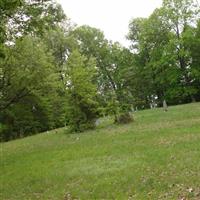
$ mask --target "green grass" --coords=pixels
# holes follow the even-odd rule
[[[66,129],[61,129],[1,144],[0,189],[1,194],[0,199],[5,200],[39,200],[90,199],[134,199],[138,200],[143,199],[149,199],[153,200],[162,199],[179,199],[184,198],[200,200],[200,103],[170,107],[168,112],[165,113],[160,109],[140,111],[135,114],[135,122],[127,125],[112,125],[111,120],[107,119],[94,131],[90,131],[80,134],[66,134]]]

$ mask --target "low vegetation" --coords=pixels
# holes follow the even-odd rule
[[[97,129],[78,134],[69,134],[67,128],[60,129],[1,144],[0,186],[1,200],[34,200],[38,199],[43,200],[96,199],[134,199],[138,200],[155,199],[181,199],[196,200],[200,199],[200,103],[195,103],[179,106],[169,107],[167,113],[161,109],[145,110],[134,113],[134,122],[124,125],[113,124],[113,119],[109,118],[102,118]]]

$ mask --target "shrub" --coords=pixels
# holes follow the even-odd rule
[[[124,113],[118,114],[120,115],[115,118],[115,123],[124,124],[125,124],[129,123],[133,121],[133,118],[129,112]]]

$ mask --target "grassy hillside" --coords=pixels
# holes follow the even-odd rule
[[[200,103],[170,107],[168,112],[165,113],[160,109],[140,111],[135,114],[135,122],[128,125],[112,125],[110,119],[102,120],[101,124],[96,131],[90,131],[80,134],[66,134],[66,130],[62,129],[6,143],[1,144],[0,189],[2,200],[34,200],[38,199],[42,200],[93,199],[164,199],[200,199]]]

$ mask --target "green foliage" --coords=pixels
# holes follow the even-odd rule
[[[5,0],[1,0],[0,3],[0,19],[1,17],[0,26],[0,44],[4,43],[6,39],[7,34],[6,33],[6,26],[8,21],[11,16],[15,14],[18,8],[21,7],[24,2],[23,0],[11,0],[9,1]]]
[[[123,47],[118,43],[109,42],[105,39],[103,34],[100,30],[87,26],[82,26],[75,29],[71,34],[74,38],[77,43],[76,45],[80,52],[88,58],[86,59],[90,59],[90,57],[95,57],[96,61],[97,70],[96,79],[96,83],[98,87],[98,100],[102,107],[105,107],[104,112],[106,114],[112,114],[117,115],[118,110],[121,112],[126,112],[130,110],[130,106],[133,102],[132,101],[133,99],[131,94],[129,91],[129,73],[132,68],[133,62],[133,54],[127,49]]]
[[[67,125],[66,124],[66,92],[64,91],[63,84],[60,80],[60,73],[55,63],[61,63],[54,52],[57,47],[53,48],[49,48],[49,44],[45,37],[47,31],[57,31],[60,24],[65,22],[66,18],[61,7],[55,2],[49,0],[41,1],[36,0],[30,1],[21,1],[15,0],[9,1],[0,0],[1,19],[0,26],[1,30],[0,59],[0,120],[2,124],[1,135],[1,140],[7,140],[28,135],[42,131]]]
[[[59,102],[59,98],[52,99],[58,95],[56,90],[59,88],[59,83],[57,80],[52,63],[52,56],[48,52],[46,47],[38,38],[26,37],[17,41],[14,47],[7,49],[6,57],[2,63],[2,73],[3,75],[1,83],[1,97],[0,101],[1,109],[1,122],[7,127],[4,130],[4,135],[2,139],[6,140],[28,134],[35,133],[55,127],[53,120],[53,116],[54,111],[59,112],[60,109],[54,107],[57,101]],[[61,108],[63,111],[64,107]]]
[[[98,113],[97,112],[98,105],[96,101],[97,91],[96,84],[95,86],[94,80],[95,68],[96,64],[94,59],[88,60],[77,51],[73,51],[67,61],[68,75],[67,87],[68,87],[68,105],[69,124],[72,131],[78,132],[95,127],[95,121],[97,118]]]
[[[129,26],[128,39],[132,41],[132,51],[122,46],[116,42],[108,41],[101,30],[86,25],[78,27],[72,24],[65,15],[60,5],[51,0],[33,0],[29,1],[21,0],[0,0],[0,110],[1,138],[7,140],[32,134],[38,132],[69,125],[73,131],[82,131],[86,129],[95,127],[95,121],[99,116],[112,115],[117,123],[131,121],[129,113],[133,108],[140,109],[147,108],[151,105],[160,106],[165,98],[169,105],[200,100],[200,58],[199,54],[200,42],[200,32],[199,9],[193,0],[164,0],[161,8],[157,9],[147,18],[137,18],[132,20]]]
[[[132,48],[137,52],[136,59],[135,78],[133,81],[134,85],[134,96],[142,100],[147,99],[148,104],[152,101],[156,102],[160,106],[164,98],[171,104],[174,104],[190,102],[195,100],[199,100],[197,77],[194,76],[196,70],[194,66],[195,60],[192,55],[192,47],[195,43],[198,47],[198,40],[195,36],[195,26],[197,26],[197,21],[199,13],[199,9],[193,0],[174,0],[172,1],[164,0],[161,8],[155,10],[149,18],[145,19],[138,18],[132,20],[129,26],[129,32],[128,37],[132,42]],[[142,92],[140,92],[140,88],[142,88]],[[199,61],[199,55],[197,59]]]
[[[7,35],[10,40],[15,40],[15,38],[21,37],[22,35],[26,35],[30,34],[35,35],[42,38],[46,31],[53,30],[51,29],[56,29],[59,23],[64,23],[67,19],[60,5],[54,1],[50,0],[42,0],[44,1],[36,0],[32,0],[30,1],[23,1],[23,4],[20,5],[16,11],[16,12],[9,16],[8,20],[9,19],[12,25],[8,24],[7,31]]]
[[[46,84],[49,84],[47,80],[51,73],[52,69],[52,65],[51,63],[52,59],[51,55],[46,54],[47,51],[43,45],[38,39],[29,37],[25,37],[25,38],[16,42],[16,45],[11,48],[7,49],[6,57],[3,62],[2,67],[3,75],[1,85],[2,90],[1,109],[5,109],[13,103],[17,102],[21,98],[31,93],[36,92],[42,87]]]

